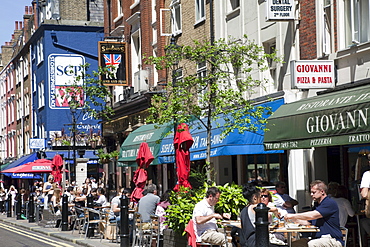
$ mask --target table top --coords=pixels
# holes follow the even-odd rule
[[[293,232],[320,232],[319,228],[309,227],[302,227],[292,228],[288,228],[282,227],[284,228],[273,228],[269,230],[272,232],[288,232],[286,233]]]
[[[230,225],[235,226],[241,228],[241,221],[239,220],[225,220],[221,221],[221,224],[225,226],[226,225]]]

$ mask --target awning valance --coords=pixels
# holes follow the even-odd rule
[[[267,128],[271,130],[266,132],[264,138],[264,143],[266,150],[289,149],[297,149],[328,146],[358,144],[370,142],[370,131],[369,127],[370,121],[370,85],[368,85],[321,95],[283,105],[268,119]]]
[[[211,157],[231,155],[256,154],[281,153],[284,151],[279,150],[265,151],[263,145],[263,138],[264,132],[260,130],[256,132],[249,132],[247,131],[241,134],[236,130],[224,138],[221,138],[222,130],[222,126],[224,126],[224,119],[221,118],[217,120],[220,127],[217,127],[216,121],[212,123],[211,138]],[[198,120],[191,123],[188,123],[191,135],[192,135],[194,142],[190,150],[190,160],[197,160],[206,159],[207,137],[207,132],[204,126]],[[158,157],[159,163],[174,163],[174,159],[173,133],[170,134],[162,140],[160,151]],[[270,101],[259,105],[259,106],[270,107],[273,112],[277,109],[284,103],[284,99],[279,99],[274,101]]]
[[[120,155],[118,161],[124,163],[124,166],[132,166],[136,165],[136,159],[139,148],[142,142],[147,142],[150,149],[155,159],[150,165],[155,165],[160,164],[157,158],[159,151],[161,141],[166,133],[168,133],[173,127],[172,125],[164,126],[157,128],[155,124],[148,124],[142,126],[135,130],[130,134],[128,136],[125,140],[121,146]]]

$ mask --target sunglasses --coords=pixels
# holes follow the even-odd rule
[[[268,198],[268,195],[262,195],[259,197],[264,198]]]

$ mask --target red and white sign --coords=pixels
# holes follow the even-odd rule
[[[335,74],[334,61],[330,60],[321,61],[311,60],[303,60],[299,61],[291,61],[292,86],[293,89],[318,89],[335,88]]]

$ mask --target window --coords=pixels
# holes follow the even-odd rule
[[[42,62],[44,60],[43,53],[43,40],[41,37],[40,40],[37,41],[37,62],[38,64]]]
[[[370,29],[369,6],[369,0],[345,0],[345,22],[346,44],[348,46],[366,42],[370,40],[369,36],[370,34],[369,27]]]
[[[279,181],[282,181],[284,177],[284,171],[282,171],[283,161],[283,155],[279,154],[273,154],[259,155],[256,154],[252,155],[247,155],[246,174],[245,178],[248,178],[248,182],[258,181],[273,184]]]
[[[117,0],[117,17],[119,17],[123,16],[122,7],[122,5],[121,0]]]
[[[240,0],[228,0],[228,12],[230,12],[240,7]]]
[[[332,11],[331,4],[331,0],[324,0],[323,3],[323,8],[321,25],[322,37],[322,55],[326,55],[331,53],[331,42],[332,38],[331,37],[331,32],[332,24],[331,26],[332,21],[331,20],[332,16],[331,11]]]
[[[172,34],[177,35],[181,33],[182,33],[181,13],[181,5],[179,0],[173,0],[170,6],[171,10],[171,18]]]
[[[265,53],[267,54],[271,54],[276,53],[276,41],[274,40],[270,40],[272,41],[264,42],[263,44]],[[276,73],[276,61],[270,58],[267,58],[267,61],[271,77],[275,83],[277,82]]]
[[[204,20],[205,20],[205,1],[203,0],[195,0],[195,19],[196,23],[200,22]]]
[[[198,104],[202,107],[204,107],[204,102],[202,102],[203,97],[202,97],[208,90],[207,85],[203,84],[205,83],[200,83],[198,86]],[[202,78],[206,77],[207,68],[206,67],[206,62],[202,62],[197,64],[197,74],[198,78],[202,79]]]
[[[45,106],[45,102],[44,87],[44,83],[43,81],[39,83],[38,86],[38,92],[39,108],[40,108],[44,106]]]

